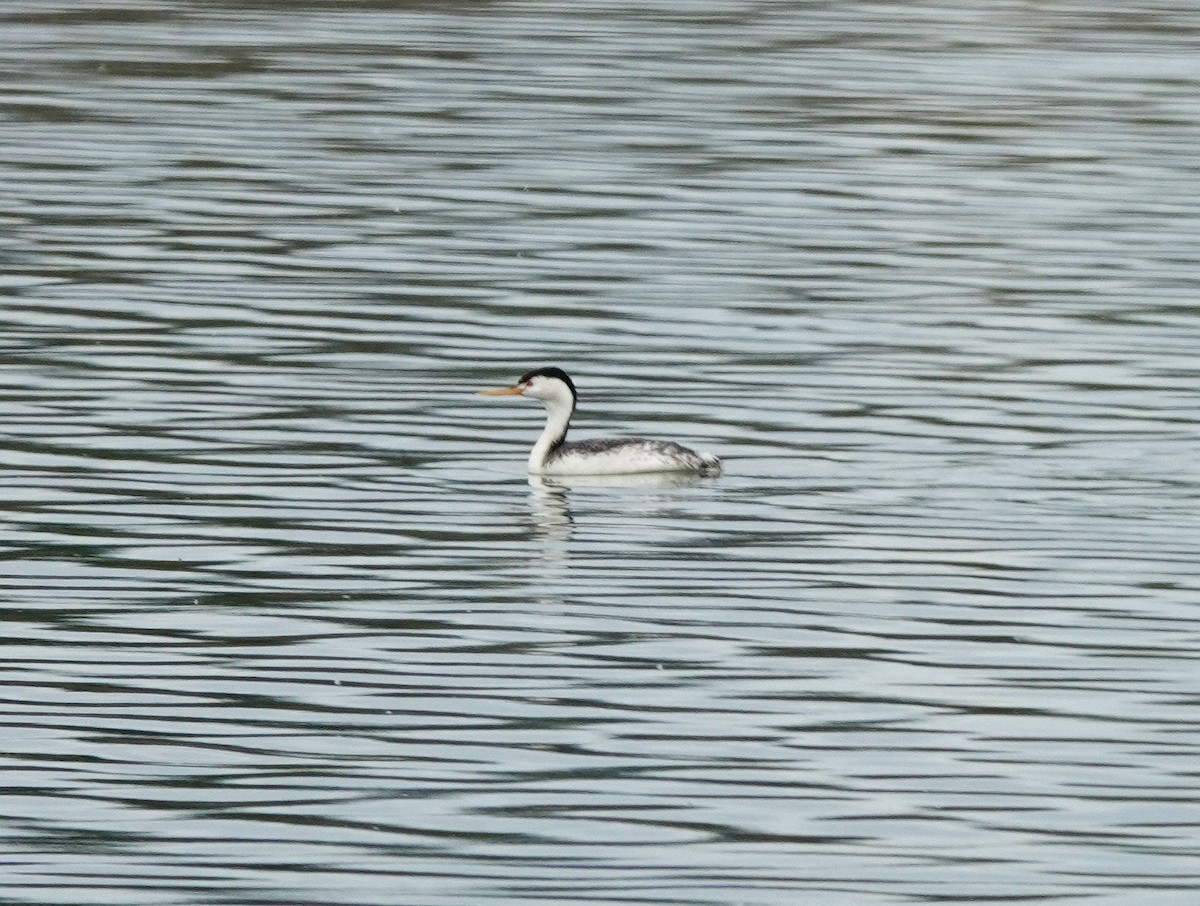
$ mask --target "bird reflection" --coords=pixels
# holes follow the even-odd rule
[[[598,489],[604,488],[673,489],[712,484],[716,478],[700,474],[683,472],[629,473],[628,474],[563,476],[548,477],[535,474],[528,475],[532,493],[534,525],[539,539],[549,541],[564,541],[570,538],[574,524],[570,503],[570,490],[579,488]]]
[[[571,514],[567,486],[558,480],[544,478],[538,475],[530,474],[529,481],[532,492],[534,528],[536,537],[541,541],[552,542],[561,542],[570,539],[573,526],[573,518]]]
[[[568,571],[571,558],[571,541],[575,526],[571,505],[571,492],[581,489],[612,490],[617,493],[620,489],[667,490],[712,484],[716,477],[684,472],[660,472],[593,476],[546,476],[531,474],[528,479],[531,489],[533,536],[539,542],[537,560],[541,579],[548,582],[562,579]],[[644,502],[649,500],[653,506],[658,495],[636,495]]]

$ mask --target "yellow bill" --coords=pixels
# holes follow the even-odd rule
[[[477,395],[492,396],[521,395],[523,387],[517,386],[507,388],[479,391]]]

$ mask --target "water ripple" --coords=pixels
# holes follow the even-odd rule
[[[570,5],[217,4],[197,9],[143,0],[87,8],[24,0],[1,11],[11,63],[0,79],[4,369],[0,573],[6,591],[0,681],[6,891],[20,903],[497,903],[844,904],[905,899],[1190,903],[1194,897],[1197,490],[1197,142],[1200,138],[1194,12],[1168,0],[1130,9],[1060,0],[1045,6],[578,3]],[[578,434],[646,432],[717,451],[728,465],[720,480],[528,481],[523,465],[541,413],[472,396],[541,363],[568,366],[582,389]]]

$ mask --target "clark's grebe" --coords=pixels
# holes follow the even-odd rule
[[[566,433],[577,403],[577,391],[571,379],[560,367],[544,367],[527,372],[510,388],[482,391],[480,395],[493,396],[520,395],[540,400],[547,410],[547,423],[529,456],[528,472],[542,475],[603,475],[682,471],[706,474],[719,474],[721,467],[719,459],[712,454],[695,452],[676,443],[638,438],[618,438],[565,443]]]

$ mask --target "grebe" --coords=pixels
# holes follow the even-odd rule
[[[528,459],[528,472],[541,475],[603,475],[660,472],[689,472],[714,475],[721,471],[720,460],[712,454],[695,452],[676,443],[638,438],[617,438],[565,443],[566,433],[577,403],[577,391],[571,379],[560,367],[545,367],[532,370],[523,375],[512,388],[482,391],[479,395],[494,396],[520,395],[540,400],[547,410],[547,423]]]

